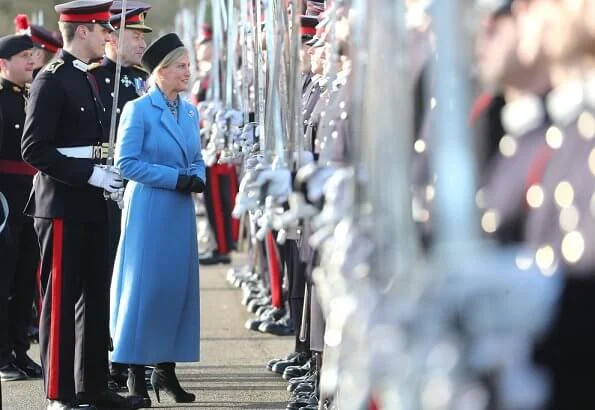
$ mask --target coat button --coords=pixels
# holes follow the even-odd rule
[[[20,124],[15,124],[15,129],[20,129]]]
[[[84,107],[81,107],[81,112],[84,112],[85,111]]]

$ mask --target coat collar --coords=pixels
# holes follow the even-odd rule
[[[181,148],[185,158],[188,162],[188,157],[186,140],[186,136],[184,135],[183,128],[174,118],[166,103],[165,98],[160,90],[157,86],[153,86],[149,91],[150,98],[153,105],[162,111],[160,120],[161,122]],[[185,104],[180,100],[179,111],[180,118],[185,118],[183,117],[188,114],[185,111]],[[183,121],[181,125],[185,125]]]

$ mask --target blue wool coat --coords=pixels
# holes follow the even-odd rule
[[[177,122],[169,109],[160,90],[154,87],[144,96],[127,104],[122,112],[116,149],[116,163],[124,178],[130,180],[126,187],[122,215],[122,231],[117,253],[111,288],[110,315],[110,329],[114,345],[111,360],[119,363],[150,364],[162,362],[191,362],[199,360],[199,271],[197,237],[194,205],[191,195],[174,191],[179,173],[196,175],[205,181],[205,168],[201,153],[198,112],[194,106],[180,99]]]

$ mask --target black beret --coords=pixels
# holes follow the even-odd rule
[[[33,42],[29,36],[25,35],[8,35],[10,36],[0,37],[0,58],[9,59],[15,55],[23,51],[28,50],[33,48],[34,46]]]
[[[169,33],[162,36],[149,45],[142,56],[141,63],[146,70],[152,73],[154,69],[158,67],[159,65],[168,54],[179,47],[183,47],[185,46],[176,33]]]

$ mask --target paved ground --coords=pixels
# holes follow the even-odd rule
[[[284,409],[289,396],[286,390],[286,384],[277,376],[265,369],[264,365],[268,359],[286,354],[291,349],[293,338],[283,338],[256,333],[245,329],[244,322],[251,316],[240,303],[241,292],[229,286],[225,280],[226,267],[201,267],[201,348],[202,362],[195,364],[181,366],[178,372],[183,386],[197,395],[197,402],[187,405],[179,405],[162,395],[162,405],[157,405],[154,394],[150,392],[155,407],[169,409],[189,408],[210,409]],[[45,408],[41,381],[30,381],[2,383],[3,410],[35,410]],[[37,345],[32,348],[32,357],[39,357]]]

